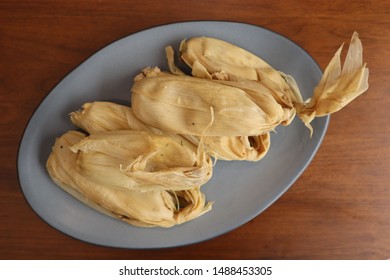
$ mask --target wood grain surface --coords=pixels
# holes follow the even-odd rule
[[[47,0],[27,1],[1,0],[0,5],[0,254],[0,259],[389,259],[390,255],[390,125],[388,114],[390,110],[390,1],[366,1],[316,1],[312,0],[298,1],[215,0],[155,1],[83,0],[51,1]],[[340,44],[349,41],[353,31],[358,31],[364,45],[364,58],[370,70],[370,87],[368,91],[343,110],[332,116],[327,134],[315,158],[297,182],[275,203],[258,217],[233,231],[205,242],[176,248],[153,250],[134,250],[109,248],[85,243],[63,234],[50,226],[34,213],[22,194],[17,175],[17,153],[22,134],[31,116],[42,100],[63,77],[88,57],[109,43],[138,31],[163,24],[195,20],[224,20],[254,24],[282,34],[301,46],[324,68]]]

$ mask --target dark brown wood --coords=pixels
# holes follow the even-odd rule
[[[75,1],[27,1],[1,0],[0,5],[0,247],[0,259],[386,259],[390,258],[390,125],[388,114],[390,106],[390,18],[390,1],[340,1],[275,1],[232,0],[186,1],[116,1],[97,0]],[[370,69],[370,90],[332,118],[325,140],[311,164],[289,191],[261,215],[239,228],[224,235],[202,243],[177,248],[154,250],[131,250],[107,248],[81,242],[63,234],[47,224],[33,212],[21,192],[17,175],[17,150],[23,131],[35,109],[52,88],[70,71],[89,56],[112,41],[141,30],[162,24],[191,20],[224,20],[244,22],[264,27],[284,35],[300,45],[324,68],[339,45],[348,41],[354,30],[359,31],[364,47],[364,58]]]

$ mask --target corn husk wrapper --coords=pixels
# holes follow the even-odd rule
[[[169,136],[179,143],[195,152],[198,152],[198,146],[196,146],[185,138],[177,134],[169,133],[146,125],[136,118],[132,112],[131,107],[111,102],[97,101],[93,102],[84,103],[80,110],[71,113],[70,117],[73,124],[82,129],[89,134],[100,132],[120,130],[129,130],[144,131],[156,134]]]
[[[338,50],[325,70],[321,80],[315,89],[312,98],[303,101],[295,80],[290,76],[274,69],[260,58],[249,52],[229,43],[214,38],[198,37],[183,41],[180,47],[180,56],[192,69],[192,75],[203,78],[225,80],[234,80],[247,79],[257,81],[274,91],[281,93],[279,103],[283,100],[291,101],[301,119],[312,132],[311,122],[314,118],[331,114],[336,112],[344,107],[368,89],[368,78],[369,72],[362,60],[363,47],[358,34],[354,32],[342,70],[340,58],[342,46]],[[169,58],[168,63],[173,60]]]
[[[273,96],[253,89],[262,86],[249,80],[240,82],[207,80],[188,76],[181,76],[164,73],[163,75],[138,79],[132,88],[132,108],[134,115],[144,123],[162,130],[183,135],[208,136],[248,136],[261,135],[272,131],[277,125],[290,122],[295,113],[295,108],[284,108]]]
[[[230,161],[234,160],[247,161],[258,161],[262,159],[267,153],[270,147],[270,132],[265,134],[256,136],[239,136],[235,137],[217,136],[207,136],[202,138],[205,146],[205,150],[212,156],[216,159],[221,160]],[[186,135],[185,137],[190,141],[195,144],[199,144],[200,138],[196,136]]]
[[[124,130],[135,130],[159,133],[152,128],[144,124],[136,118],[132,112],[130,107],[110,102],[97,101],[93,102],[84,103],[80,110],[70,113],[70,118],[73,124],[90,134],[107,131]]]
[[[213,157],[224,160],[235,160],[258,161],[264,157],[269,149],[270,145],[270,135],[268,132],[261,135],[251,136],[207,136],[203,138],[206,149]],[[275,75],[273,68],[264,61],[242,49],[238,48],[238,52],[242,52],[248,57],[252,56],[252,60],[256,60],[258,66],[266,69],[263,73],[268,72],[274,74],[261,77],[269,81],[273,77],[280,82],[285,82],[280,80],[280,75],[282,76],[289,86],[288,89],[295,95],[292,99],[281,90],[278,92],[274,92],[276,98],[286,103],[287,107],[293,107],[293,100],[303,101],[297,85],[293,78],[281,72],[279,75]],[[190,58],[186,59],[184,55],[183,58],[188,65],[192,67],[192,75],[199,78],[212,79],[240,81],[246,80],[242,76],[229,74],[224,71],[217,71],[214,69],[207,69],[200,63],[195,60],[192,64]],[[174,49],[168,45],[165,49],[169,71],[173,74],[181,76],[187,75],[176,66]],[[150,76],[157,76],[158,69],[146,69],[145,72],[138,76],[136,80]],[[199,137],[189,135],[185,135],[185,137],[194,143],[199,143]],[[236,69],[239,74],[245,74],[242,68],[248,68],[248,64]],[[183,53],[187,43],[184,39],[180,46],[180,51]],[[292,121],[294,114],[294,110],[290,111],[291,116],[289,120],[285,121],[285,125]],[[223,41],[217,40],[222,45],[226,44]],[[253,79],[260,80],[259,76]],[[257,71],[259,75],[262,73],[261,71]],[[252,68],[256,63],[252,63]],[[275,82],[268,82],[274,84]]]
[[[310,128],[310,122],[316,117],[324,116],[338,111],[344,107],[367,90],[369,86],[368,82],[369,70],[363,62],[363,48],[357,32],[354,32],[350,44],[343,67],[341,64],[341,53],[343,45],[339,48],[326,68],[322,77],[314,92],[313,97],[306,102],[299,111],[299,116],[306,125]]]
[[[203,152],[196,153],[174,141],[171,137],[140,131],[122,130],[96,133],[89,135],[71,147],[72,152],[79,153],[77,163],[82,174],[99,184],[105,184],[114,187],[143,191],[158,190],[173,190],[173,191],[194,189],[204,184],[211,178],[213,164],[210,158]]]
[[[206,37],[195,37],[188,40],[182,40],[179,51],[181,59],[192,69],[192,75],[201,78],[236,81],[237,80],[251,80],[260,82],[271,89],[277,91],[281,98],[285,98],[290,102],[302,102],[302,97],[297,87],[290,86],[296,84],[295,80],[290,76],[282,72],[276,70],[261,58],[246,50],[225,41],[214,38]],[[168,52],[166,56],[172,56]]]
[[[87,103],[82,106],[82,109],[71,113],[71,120],[77,126],[83,129],[89,134],[100,132],[118,130],[118,129],[147,131],[162,135],[166,134],[170,136],[179,143],[195,151],[200,143],[200,138],[196,136],[169,134],[163,131],[145,125],[134,116],[130,107],[110,102],[99,102],[95,102]],[[270,144],[270,136],[268,132],[267,134],[258,136],[224,137],[203,137],[203,143],[206,152],[218,160],[239,160],[256,161],[262,159],[268,151]]]
[[[123,188],[111,187],[109,184],[97,183],[95,179],[85,175],[80,169],[81,168],[78,162],[81,152],[73,152],[72,148],[86,138],[86,135],[80,132],[73,131],[69,131],[56,140],[55,144],[47,162],[47,169],[53,181],[66,191],[84,203],[97,210],[105,214],[136,226],[148,227],[152,226],[169,227],[191,220],[205,213],[211,209],[211,203],[206,204],[204,195],[201,193],[199,188],[176,192],[164,190],[142,191],[136,191]]]
[[[285,125],[290,124],[296,113],[296,104],[302,104],[303,100],[297,84],[293,77],[274,69],[264,61],[256,56],[238,47],[217,39],[204,37],[190,39],[189,42],[183,40],[180,47],[181,56],[184,60],[192,69],[192,76],[207,79],[214,79],[218,83],[238,88],[244,90],[268,116],[270,121],[276,126],[280,124]],[[181,76],[186,76],[176,67],[173,48],[169,46],[165,48],[168,66],[170,73]],[[217,50],[221,51],[226,48],[226,55],[216,54],[212,54],[213,47]],[[155,77],[156,73],[152,74],[148,69],[144,76],[149,77]],[[250,76],[245,79],[245,72]],[[227,61],[219,61],[216,59],[224,59]],[[256,72],[256,76],[251,75],[252,72]],[[239,58],[240,53],[243,59]],[[212,65],[213,61],[217,65]],[[203,51],[204,55],[200,55]],[[199,57],[199,61],[195,59]],[[224,66],[225,70],[221,70]]]

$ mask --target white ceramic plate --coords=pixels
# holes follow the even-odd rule
[[[55,185],[46,172],[45,164],[56,137],[73,128],[67,114],[78,109],[84,102],[99,100],[106,100],[129,104],[133,77],[145,66],[157,66],[166,69],[164,46],[171,45],[177,48],[183,38],[195,36],[210,36],[222,39],[238,45],[260,56],[275,68],[295,77],[305,99],[309,97],[321,76],[321,72],[315,61],[300,47],[288,39],[268,30],[252,25],[228,22],[201,21],[170,24],[149,29],[129,36],[112,43],[89,58],[70,73],[50,92],[35,111],[24,133],[20,146],[18,158],[18,170],[21,188],[28,202],[36,213],[49,224],[63,233],[84,241],[100,245],[127,248],[156,248],[177,246],[199,242],[215,237],[236,228],[254,218],[267,208],[287,190],[305,169],[315,154],[325,134],[329,117],[320,118],[313,120],[314,135],[310,139],[308,129],[296,118],[289,127],[277,127],[277,134],[272,134],[270,151],[262,161],[256,163],[244,162],[228,162],[218,161],[215,167],[213,178],[202,188],[208,200],[215,201],[212,211],[193,221],[169,229],[157,228],[137,228],[101,214],[78,201]]]

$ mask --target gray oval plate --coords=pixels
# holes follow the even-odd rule
[[[21,188],[28,202],[36,213],[49,224],[63,233],[84,241],[100,245],[127,248],[157,248],[177,246],[199,242],[215,237],[236,228],[254,218],[267,208],[289,188],[305,169],[315,154],[325,134],[330,117],[317,118],[313,121],[314,135],[310,139],[308,130],[297,118],[287,127],[277,127],[277,134],[272,134],[270,151],[262,161],[256,163],[244,162],[228,162],[218,161],[215,167],[213,178],[203,188],[208,200],[215,201],[212,211],[195,220],[169,229],[157,228],[137,228],[101,214],[78,201],[55,185],[46,172],[45,165],[55,139],[66,131],[74,128],[68,118],[69,113],[80,108],[84,102],[99,100],[108,100],[129,104],[133,77],[145,66],[158,66],[166,70],[164,47],[172,44],[176,49],[182,39],[197,36],[210,36],[222,39],[245,48],[263,58],[275,68],[295,77],[304,97],[309,97],[321,76],[321,71],[316,63],[304,50],[288,39],[268,30],[249,24],[226,22],[202,21],[170,24],[149,29],[129,36],[112,43],[89,58],[70,73],[49,93],[36,110],[26,128],[20,145],[18,157],[18,171]]]

